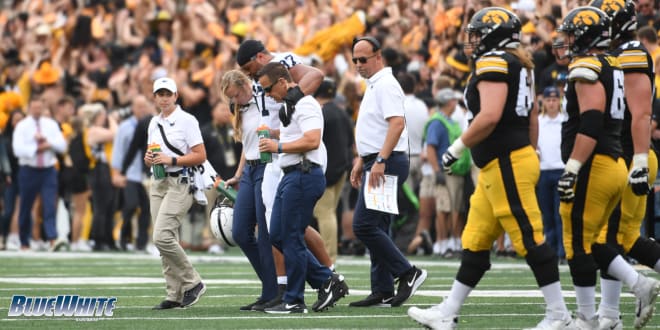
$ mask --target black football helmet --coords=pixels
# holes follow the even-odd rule
[[[617,40],[630,33],[634,33],[637,29],[637,22],[634,2],[631,0],[592,0],[589,5],[600,9],[610,17],[611,21],[611,31],[613,40]]]
[[[585,6],[575,8],[568,13],[559,27],[557,31],[567,35],[568,51],[570,56],[583,55],[593,48],[608,49],[611,41],[611,34],[610,19],[608,15],[596,7]],[[574,41],[569,37],[574,35]]]
[[[520,39],[521,23],[519,18],[512,12],[503,8],[497,7],[487,7],[476,12],[471,19],[466,29],[468,36],[478,35],[479,42],[472,42],[469,36],[465,48],[472,49],[472,57],[475,58],[489,51],[494,50],[508,48],[516,48],[520,43]]]

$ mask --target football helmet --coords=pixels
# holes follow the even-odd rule
[[[508,48],[517,48],[520,43],[521,20],[512,12],[503,8],[495,7],[488,7],[480,10],[474,14],[466,28],[468,35],[468,41],[465,46],[465,48],[472,51],[472,57],[475,58],[489,51],[494,50]]]
[[[617,40],[629,33],[634,33],[637,29],[637,22],[634,2],[631,0],[592,0],[589,5],[600,9],[610,17],[611,21],[611,31],[613,40]]]
[[[573,56],[578,55],[583,55],[593,48],[608,49],[611,41],[611,34],[610,19],[608,15],[596,7],[584,6],[575,8],[568,13],[557,30],[558,31],[567,35],[568,51],[569,55]]]
[[[233,220],[233,208],[230,204],[223,202],[216,204],[212,210],[209,218],[211,233],[221,242],[222,242],[228,246],[237,246],[232,234]]]

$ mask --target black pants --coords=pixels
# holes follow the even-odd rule
[[[115,246],[112,234],[114,223],[115,201],[116,191],[111,182],[110,171],[108,163],[98,162],[90,174],[89,181],[90,181],[93,215],[91,237],[95,242],[95,249],[115,248]]]
[[[136,247],[139,251],[145,249],[148,239],[148,230],[151,218],[150,215],[150,205],[148,196],[144,185],[140,182],[128,181],[126,186],[123,190],[123,205],[122,210],[123,224],[121,230],[121,241],[122,245],[131,241],[132,233],[132,224],[131,219],[139,207],[140,211],[138,218],[138,230],[136,242]]]

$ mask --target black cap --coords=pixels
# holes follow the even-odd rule
[[[333,81],[329,79],[324,79],[319,86],[314,94],[314,97],[326,98],[331,99],[335,97],[336,95],[336,87],[334,81]]]
[[[242,42],[237,52],[236,59],[238,65],[242,66],[249,62],[256,54],[265,50],[265,47],[261,41],[249,39]]]

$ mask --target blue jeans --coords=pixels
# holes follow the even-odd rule
[[[394,278],[399,276],[410,270],[412,266],[394,243],[389,235],[389,229],[394,216],[393,214],[372,210],[366,208],[363,194],[364,187],[368,184],[365,180],[366,172],[371,170],[375,160],[364,164],[363,168],[362,183],[354,213],[353,228],[356,237],[362,241],[369,250],[371,261],[371,289],[373,293],[380,292],[394,293]],[[399,154],[390,156],[385,165],[385,174],[398,176],[399,190],[407,178],[409,171],[409,165],[407,154]]]
[[[332,274],[329,268],[320,264],[305,244],[304,233],[313,215],[313,208],[322,195],[325,189],[325,178],[321,168],[317,167],[304,174],[301,170],[295,170],[284,175],[278,186],[272,211],[270,232],[273,245],[284,254],[288,284],[282,300],[287,303],[304,303],[305,278],[313,288],[320,288],[323,284]]]
[[[42,236],[46,240],[53,240],[57,238],[56,221],[57,195],[58,189],[57,172],[54,167],[42,168],[34,168],[27,166],[20,166],[18,175],[20,203],[19,210],[19,234],[22,247],[29,247],[32,230],[32,220],[31,213],[33,205],[37,195],[41,195],[43,212],[43,223],[44,231]]]
[[[277,296],[277,277],[272,252],[272,248],[266,223],[265,208],[262,198],[261,186],[263,179],[265,164],[254,166],[246,164],[242,173],[236,201],[234,205],[234,212],[232,228],[232,236],[247,257],[262,284],[261,300],[269,301]],[[258,237],[255,237],[255,226],[258,227]]]
[[[537,197],[542,217],[546,241],[556,252],[559,258],[565,258],[565,252],[562,237],[562,224],[559,212],[560,201],[557,187],[558,181],[563,172],[560,168],[556,170],[542,170],[537,185]]]

